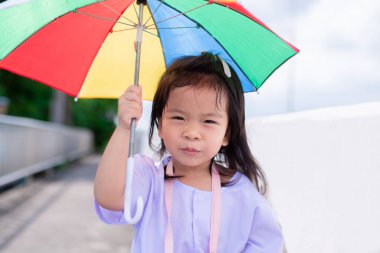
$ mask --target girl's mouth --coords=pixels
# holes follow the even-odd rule
[[[192,148],[182,148],[181,150],[185,152],[187,154],[194,155],[200,152],[196,149]]]

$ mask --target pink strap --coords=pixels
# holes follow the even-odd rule
[[[211,220],[210,243],[210,253],[216,253],[218,241],[220,220],[221,208],[221,186],[220,175],[214,163],[212,166],[212,209]],[[173,190],[173,180],[165,180],[165,200],[168,217],[168,225],[166,229],[165,238],[165,253],[173,253],[173,235],[171,223],[172,200]],[[171,176],[175,174],[173,174],[173,168],[172,161],[169,161],[167,168],[167,175]]]
[[[217,251],[218,240],[221,210],[221,182],[219,173],[215,165],[216,164],[213,164],[212,169],[212,211],[211,222],[210,243],[210,253],[216,253]]]
[[[173,235],[171,221],[172,202],[173,188],[173,180],[165,180],[165,202],[167,211],[168,221],[165,234],[165,253],[173,253]],[[173,169],[172,162],[170,161],[167,166],[167,174],[171,176],[173,175]]]

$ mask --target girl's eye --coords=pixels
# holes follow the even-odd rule
[[[216,124],[216,122],[212,120],[205,120],[204,123],[209,124]]]
[[[174,116],[172,117],[171,118],[171,119],[178,120],[184,120],[184,118],[180,116]]]

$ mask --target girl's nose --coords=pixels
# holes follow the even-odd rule
[[[192,124],[188,126],[187,126],[183,133],[183,137],[186,139],[191,140],[198,140],[200,139],[200,135],[198,127],[193,124]]]

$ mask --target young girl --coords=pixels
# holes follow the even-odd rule
[[[152,108],[149,141],[151,147],[155,126],[162,143],[157,150],[162,156],[167,155],[157,167],[150,158],[142,155],[135,155],[135,163],[131,214],[135,213],[137,196],[142,196],[144,203],[144,212],[140,221],[134,225],[135,233],[131,252],[156,253],[216,252],[221,253],[278,253],[283,251],[283,238],[279,227],[268,203],[262,195],[265,191],[266,182],[263,173],[252,156],[248,147],[245,126],[244,98],[240,81],[232,68],[217,56],[210,53],[201,53],[203,55],[183,58],[174,62],[162,77],[155,95]],[[123,216],[124,189],[131,118],[141,118],[142,109],[141,87],[131,86],[119,100],[118,125],[102,157],[96,174],[94,190],[96,211],[104,222],[117,224],[126,223]]]

